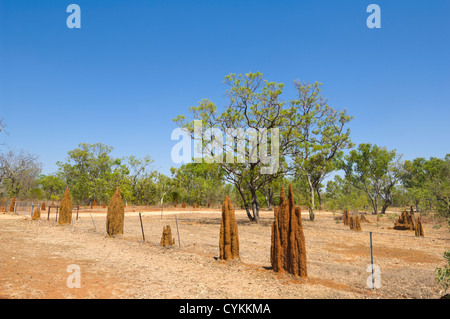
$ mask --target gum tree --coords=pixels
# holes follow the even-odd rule
[[[382,202],[381,214],[385,214],[387,208],[392,202],[392,196],[403,174],[403,165],[400,161],[402,157],[394,150],[390,151],[385,148],[370,144],[360,144],[356,150],[352,150],[345,158],[345,163],[341,166],[345,172],[345,177],[351,185],[365,192],[373,208],[373,214],[377,214],[380,202]]]
[[[173,120],[188,132],[191,138],[195,139],[195,120],[200,121],[202,126],[205,130],[216,129],[226,134],[228,132],[239,132],[235,135],[246,142],[244,148],[239,148],[238,144],[234,139],[228,143],[223,143],[219,151],[225,158],[228,154],[227,160],[217,161],[223,171],[225,180],[234,185],[243,202],[249,221],[258,222],[260,206],[258,198],[258,191],[277,178],[287,172],[287,164],[282,160],[292,152],[294,143],[292,136],[296,123],[295,109],[284,107],[285,103],[281,100],[284,84],[264,80],[260,72],[242,75],[231,74],[225,77],[225,82],[229,87],[226,95],[229,103],[220,111],[212,101],[205,99],[200,102],[198,106],[190,107],[191,120],[187,121],[185,116],[181,115]],[[261,145],[268,146],[259,139],[254,145],[250,136],[241,133],[251,130],[259,134],[266,130],[270,133],[270,129],[279,129],[279,155],[278,159],[279,165],[272,166],[269,174],[262,171],[267,167],[260,157],[252,156],[259,150]],[[211,141],[207,139],[201,141],[203,149],[207,148]],[[206,149],[206,154],[212,156],[217,155],[214,150]],[[267,143],[272,145],[272,134],[268,133]],[[231,162],[228,157],[232,157]]]
[[[332,108],[327,104],[327,100],[321,95],[321,84],[317,82],[312,84],[296,81],[295,85],[297,92],[297,99],[291,101],[291,105],[296,109],[297,123],[294,133],[295,146],[294,155],[296,176],[302,180],[307,182],[309,189],[309,208],[310,220],[314,220],[315,216],[315,194],[316,192],[321,203],[320,190],[321,183],[330,172],[336,169],[336,163],[343,157],[343,150],[350,148],[352,145],[350,139],[350,131],[347,127],[347,123],[353,118],[344,111],[338,111]]]

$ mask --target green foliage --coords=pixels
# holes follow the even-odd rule
[[[402,181],[407,191],[408,196],[413,204],[418,208],[420,207],[422,211],[430,211],[433,204],[436,208],[437,212],[442,216],[446,217],[450,217],[450,154],[447,154],[444,159],[436,158],[432,157],[428,160],[421,158],[417,158],[412,161],[405,161],[404,168],[405,172]]]
[[[50,175],[40,175],[39,180],[38,182],[42,190],[43,196],[44,199],[61,198],[64,192],[66,186],[65,182],[61,176],[56,174],[52,174]]]
[[[172,190],[172,198],[179,202],[184,201],[190,205],[195,202],[197,204],[205,207],[209,203],[217,203],[223,200],[226,194],[225,182],[224,177],[224,173],[221,168],[217,163],[191,163],[185,164],[178,168],[173,168],[171,169],[174,181],[174,187]]]
[[[154,182],[155,176],[154,172],[148,170],[148,166],[152,163],[152,159],[148,156],[141,160],[133,156],[123,159],[115,158],[111,156],[112,147],[101,143],[91,144],[82,143],[75,149],[68,152],[68,157],[66,162],[57,162],[59,169],[59,174],[71,190],[71,193],[75,201],[85,204],[92,203],[95,199],[98,203],[103,202],[109,202],[116,188],[120,187],[124,200],[134,202],[140,204],[160,202],[158,197],[157,199]]]
[[[292,107],[296,110],[295,114],[298,120],[298,124],[294,129],[294,139],[296,142],[296,151],[294,155],[296,178],[305,183],[308,187],[307,198],[309,199],[308,203],[311,219],[314,220],[315,200],[316,195],[320,196],[320,189],[321,183],[328,174],[337,169],[337,164],[343,156],[343,151],[351,147],[350,134],[350,130],[346,127],[347,123],[351,121],[352,117],[346,114],[346,111],[338,111],[330,107],[327,103],[326,99],[321,96],[321,84],[317,82],[312,84],[296,81],[295,86],[297,90],[297,99],[291,101]]]
[[[336,175],[334,181],[330,181],[327,183],[326,194],[326,208],[334,212],[337,211],[342,211],[347,210],[356,212],[364,210],[367,205],[369,204],[365,195],[363,191],[352,186],[349,182],[338,175]]]
[[[393,199],[393,195],[395,192],[403,173],[402,166],[400,162],[400,157],[395,150],[390,151],[385,148],[370,144],[360,144],[356,150],[352,150],[345,158],[346,162],[342,163],[342,167],[345,172],[345,177],[349,183],[366,194],[373,208],[373,213],[377,215],[379,205],[382,204],[381,214],[385,212],[388,206],[392,205]]]
[[[440,268],[436,268],[435,272],[436,274],[436,279],[437,283],[441,285],[444,289],[445,293],[450,285],[450,250],[449,250],[445,252],[443,256],[446,260],[448,264],[446,267]]]
[[[295,109],[284,107],[285,103],[281,100],[284,84],[264,80],[261,73],[249,73],[242,75],[231,74],[225,77],[225,84],[229,86],[227,93],[229,101],[221,113],[214,103],[207,99],[201,100],[198,106],[188,108],[192,117],[192,121],[187,121],[185,115],[180,115],[174,119],[177,124],[188,131],[194,138],[194,121],[201,121],[204,130],[216,128],[225,134],[233,129],[253,129],[258,130],[262,128],[269,130],[273,128],[278,129],[280,134],[280,161],[294,149],[293,130],[292,131]],[[250,144],[247,137],[241,135],[244,133],[238,133],[240,138],[246,138],[246,144],[242,150],[235,145],[224,145],[222,152],[224,156],[233,155],[234,162],[224,161],[219,164],[222,169],[226,181],[233,184],[241,198],[250,220],[259,221],[259,190],[276,179],[285,172],[283,165],[278,166],[274,174],[262,174],[261,170],[264,166],[259,158],[255,161],[251,160]],[[207,139],[203,139],[203,147],[209,152]],[[235,160],[239,157],[243,158],[243,162]]]

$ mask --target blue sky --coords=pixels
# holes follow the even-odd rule
[[[174,1],[166,0],[94,1],[90,0],[48,1],[0,0],[0,117],[4,118],[8,135],[2,134],[0,141],[15,150],[23,149],[39,155],[44,174],[57,171],[56,161],[62,161],[80,142],[91,143],[100,142],[114,147],[113,155],[119,157],[130,155],[143,156],[149,153],[155,160],[155,166],[166,174],[173,165],[170,156],[171,149],[176,142],[169,140],[175,126],[171,120],[206,97],[223,106],[226,87],[223,83],[225,75],[232,73],[262,72],[267,80],[286,83],[285,100],[293,98],[293,80],[323,82],[323,92],[332,107],[346,110],[355,118],[350,124],[352,140],[356,144],[366,142],[398,150],[407,159],[418,157],[442,157],[450,151],[450,0],[418,1],[363,1],[359,0],[339,1],[312,0],[308,1]],[[381,29],[368,29],[366,7],[373,2],[381,7]],[[81,29],[68,29],[66,8],[73,2],[81,7]]]

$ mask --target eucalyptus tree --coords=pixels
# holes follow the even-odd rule
[[[284,107],[285,103],[281,100],[284,84],[264,80],[260,72],[242,75],[231,74],[225,77],[225,82],[229,87],[226,93],[228,104],[219,111],[217,106],[211,100],[205,99],[201,100],[198,106],[190,107],[191,118],[188,122],[183,114],[173,120],[182,128],[186,130],[199,148],[206,162],[217,162],[223,171],[225,180],[234,185],[241,198],[250,221],[258,222],[260,206],[257,193],[262,188],[287,172],[289,166],[282,160],[291,154],[294,142],[292,136],[296,123],[295,109]],[[226,135],[226,143],[220,143],[221,136],[223,141],[223,135]],[[270,143],[270,153],[266,150]]]
[[[345,163],[341,166],[345,172],[345,177],[350,184],[359,189],[365,192],[373,208],[373,214],[377,214],[380,202],[382,205],[381,213],[385,213],[387,208],[392,202],[392,196],[402,177],[404,172],[401,160],[401,155],[397,154],[396,150],[388,150],[384,147],[379,147],[375,145],[365,143],[358,145],[357,149],[351,151],[345,158]]]
[[[321,203],[320,195],[320,187],[322,182],[329,173],[336,169],[337,163],[343,156],[344,150],[353,146],[350,140],[350,131],[346,124],[351,121],[352,117],[343,110],[339,111],[330,107],[327,101],[321,94],[321,84],[317,82],[313,83],[303,83],[299,81],[295,81],[295,85],[297,93],[297,98],[291,101],[291,105],[295,108],[298,121],[294,136],[296,142],[295,147],[294,156],[296,172],[296,176],[305,181],[309,188],[309,209],[310,219],[314,221],[315,215],[315,192],[319,197]]]

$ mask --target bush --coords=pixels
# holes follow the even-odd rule
[[[450,285],[450,250],[449,250],[445,252],[443,257],[447,260],[448,264],[446,267],[442,268],[436,268],[435,273],[436,271],[436,281],[443,287],[445,292],[446,292],[448,288]]]

